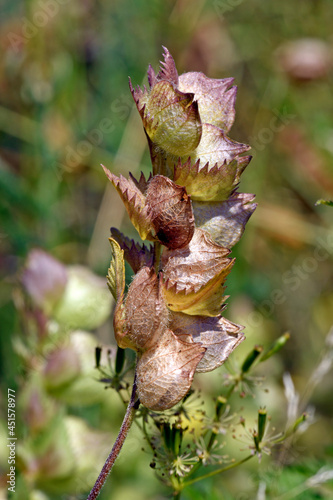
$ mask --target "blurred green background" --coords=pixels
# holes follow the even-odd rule
[[[234,77],[238,90],[235,122],[229,137],[253,146],[253,159],[242,178],[240,192],[256,193],[258,206],[233,254],[237,259],[228,281],[228,319],[244,325],[247,339],[233,356],[242,357],[256,342],[266,346],[287,330],[292,338],[279,356],[266,364],[268,394],[259,391],[253,407],[265,404],[276,425],[284,422],[287,405],[283,395],[282,373],[291,372],[297,390],[302,394],[327,347],[325,339],[333,324],[333,240],[332,207],[314,204],[317,199],[333,199],[333,36],[332,32],[333,4],[332,0],[313,0],[268,2],[264,0],[121,0],[0,0],[0,307],[1,351],[0,369],[4,408],[8,388],[19,386],[21,370],[10,340],[23,330],[13,300],[18,273],[30,249],[40,246],[66,264],[83,264],[104,277],[110,258],[108,239],[110,226],[118,227],[130,237],[136,237],[116,193],[107,184],[101,163],[117,174],[149,172],[150,164],[144,133],[128,87],[129,75],[134,85],[143,84],[149,62],[157,70],[164,44],[173,55],[179,72],[200,71],[213,78]],[[333,458],[332,427],[332,370],[322,373],[309,402],[316,410],[316,420],[287,461],[301,464],[300,480]],[[141,451],[140,434],[133,431],[101,499],[165,499],[167,494],[149,467],[150,455]],[[256,498],[259,472],[254,462],[232,474],[208,481],[184,498],[223,498],[241,500]],[[118,401],[100,424],[94,412],[89,424],[111,431],[110,448],[124,411]],[[218,373],[196,376],[196,387],[201,387],[208,398],[218,393],[223,374],[223,367]],[[113,344],[111,320],[95,333],[105,344]],[[321,489],[304,495],[299,498],[333,498]],[[50,498],[85,498],[83,494],[55,496]],[[262,464],[262,475],[269,467],[269,461]]]

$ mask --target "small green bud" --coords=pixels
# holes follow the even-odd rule
[[[259,345],[260,346],[255,346],[245,359],[242,365],[241,370],[242,373],[247,373],[253,364],[261,353],[263,349],[263,347]]]
[[[115,366],[115,372],[118,376],[122,371],[124,366],[125,358],[125,349],[118,347],[117,350]]]
[[[253,434],[252,434],[254,442],[255,448],[258,453],[260,452],[260,442],[258,434],[259,433],[255,430],[253,430]]]
[[[216,411],[215,409],[217,420],[220,417],[227,402],[227,399],[222,396],[218,396],[216,403]]]
[[[53,417],[48,426],[40,430],[34,439],[25,440],[18,449],[18,463],[20,463],[26,477],[33,480],[37,488],[40,487],[43,491],[48,492],[52,491],[61,493],[64,491],[69,492],[68,484],[65,484],[65,491],[64,484],[71,480],[76,464],[76,458],[73,453],[72,446],[66,430],[64,418],[60,411],[53,411]]]
[[[293,426],[293,432],[295,432],[301,424],[305,422],[307,418],[308,417],[306,413],[303,413],[295,422]]]
[[[260,408],[258,411],[258,437],[259,443],[261,442],[264,436],[266,425],[267,416],[267,412],[265,408]]]
[[[176,457],[180,452],[184,430],[183,428],[179,427],[175,424],[171,425],[165,422],[161,422],[159,426],[160,431],[164,442],[167,449],[173,453]]]
[[[57,349],[65,350],[64,359],[65,371],[68,378],[67,382],[57,386],[53,386],[49,376],[47,380],[48,386],[44,381],[44,384],[56,399],[72,406],[76,405],[83,406],[102,402],[108,400],[109,396],[106,392],[103,385],[96,382],[96,380],[99,376],[94,363],[94,357],[97,341],[93,334],[86,332],[77,330],[70,333],[66,339],[65,344]],[[59,359],[57,356],[57,351],[55,351],[54,370],[57,375],[57,380],[62,382],[61,378]],[[74,367],[71,370],[68,365],[72,359]],[[46,353],[46,361],[48,361],[48,356]],[[101,363],[104,364],[104,358]]]
[[[287,332],[278,338],[272,345],[268,350],[268,351],[261,356],[260,361],[261,362],[265,361],[278,352],[283,348],[286,343],[290,338],[290,334]]]
[[[100,366],[101,356],[102,352],[102,348],[98,346],[95,349],[95,367],[98,369]]]

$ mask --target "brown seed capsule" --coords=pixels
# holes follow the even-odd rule
[[[124,339],[127,343],[126,347],[130,347],[137,351],[145,351],[157,342],[162,335],[167,326],[168,314],[168,310],[162,297],[158,279],[154,270],[147,267],[144,267],[138,272],[129,288],[125,304],[126,332]]]
[[[147,191],[146,202],[149,216],[157,237],[161,243],[171,249],[181,248],[187,245],[192,238],[195,227],[191,202],[185,188],[177,185],[168,178],[161,175],[156,175],[151,180]]]
[[[191,386],[196,368],[205,353],[205,348],[198,344],[193,342],[189,335],[188,338],[189,342],[185,342],[177,338],[170,329],[166,329],[158,343],[139,357],[137,368],[137,385],[140,402],[149,409],[160,411],[170,408],[179,402],[188,392]]]

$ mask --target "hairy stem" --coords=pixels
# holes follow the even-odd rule
[[[88,500],[95,500],[98,496],[101,490],[104,485],[109,474],[113,466],[115,461],[119,454],[125,440],[134,418],[135,412],[139,405],[139,401],[136,394],[136,378],[135,376],[131,397],[119,433],[112,449],[100,473],[98,478],[87,499]]]

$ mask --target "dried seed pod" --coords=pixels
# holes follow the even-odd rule
[[[185,188],[177,185],[168,178],[161,175],[156,175],[151,180],[148,187],[146,199],[148,215],[157,237],[161,243],[171,249],[181,248],[187,245],[192,238],[195,227],[191,202]]]
[[[170,154],[178,156],[186,155],[196,148],[201,138],[201,122],[198,110],[197,102],[193,101],[194,94],[181,92],[174,87],[173,83],[166,81],[159,81],[154,84],[149,93],[146,89],[143,93],[139,88],[134,90],[130,84],[130,87],[135,101],[143,121],[144,128],[149,138],[155,146]]]
[[[144,124],[148,135],[154,144],[168,153],[175,155],[186,155],[195,149],[200,141],[201,133],[201,123],[199,115],[197,102],[193,101],[194,96],[191,92],[185,94],[174,88],[172,83],[165,81],[160,81],[152,89],[148,97],[144,113]]]
[[[148,408],[157,411],[161,411],[170,408],[179,402],[187,393],[191,386],[196,368],[205,353],[205,348],[197,343],[193,343],[192,339],[188,338],[189,342],[185,342],[176,337],[171,330],[166,329],[161,337],[160,341],[153,347],[139,356],[137,367],[137,385],[139,398],[141,403]]]
[[[135,276],[132,283],[129,288],[125,303],[125,329],[121,341],[117,340],[119,347],[129,347],[137,351],[144,351],[150,348],[159,340],[167,326],[168,314],[168,310],[161,294],[161,288],[154,270],[144,266]]]

